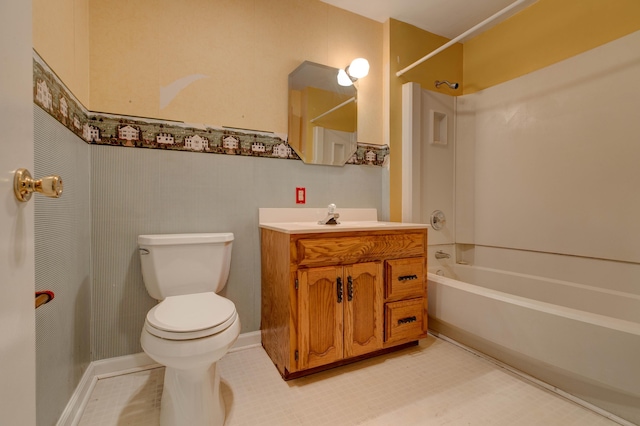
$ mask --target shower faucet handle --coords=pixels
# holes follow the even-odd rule
[[[446,218],[443,212],[439,210],[436,210],[431,214],[430,219],[430,223],[433,229],[437,231],[441,230],[445,225],[446,223]]]

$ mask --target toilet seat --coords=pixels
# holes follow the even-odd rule
[[[145,328],[151,335],[170,340],[185,340],[203,338],[220,332],[228,328],[236,320],[237,314],[234,303],[212,292],[208,292],[167,297],[148,312],[145,321]]]

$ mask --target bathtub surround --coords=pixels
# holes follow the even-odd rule
[[[430,272],[439,271],[469,283],[490,286],[489,292],[466,284],[440,286],[438,277],[430,277],[430,324],[434,329],[633,423],[640,423],[640,372],[637,361],[640,356],[640,305],[640,243],[637,237],[640,233],[640,201],[635,184],[640,180],[637,112],[640,108],[640,54],[640,31],[566,60],[489,89],[457,98],[455,182],[450,188],[455,197],[455,246],[450,247],[457,261],[471,266],[457,265],[450,259],[429,258]],[[490,272],[508,278],[502,281],[480,279]],[[623,81],[624,85],[612,85],[611,81]],[[427,181],[438,176],[426,175]]]
[[[455,193],[452,189],[455,184],[456,152],[456,98],[424,89],[417,83],[406,83],[403,87],[403,118],[404,134],[402,142],[403,146],[403,176],[402,219],[406,222],[429,223],[434,212],[441,211],[445,219],[445,225],[438,229],[434,228],[429,237],[430,245],[455,244],[456,216]]]
[[[456,204],[466,206],[456,210],[456,242],[570,255],[640,264],[640,199],[637,195],[637,184],[640,180],[640,146],[637,142],[640,128],[637,112],[640,108],[640,55],[637,48],[640,43],[639,31],[602,46],[535,72],[474,94],[457,97],[457,162],[466,166],[456,168],[455,187]]]

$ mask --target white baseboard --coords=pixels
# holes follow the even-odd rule
[[[245,333],[240,334],[238,338],[232,347],[228,352],[233,352],[259,346],[261,346],[261,330]]]
[[[61,416],[55,426],[76,426],[79,422],[94,387],[99,379],[160,367],[162,367],[144,353],[135,354],[112,358],[91,362],[80,381]],[[228,352],[233,352],[259,346],[261,345],[261,331],[252,332],[240,334],[237,340]]]

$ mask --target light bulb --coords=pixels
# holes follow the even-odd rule
[[[353,81],[351,79],[347,74],[345,70],[341,69],[340,69],[337,75],[337,81],[339,85],[344,86],[349,86],[353,85]]]
[[[348,68],[349,75],[353,77],[358,79],[367,76],[370,68],[369,64],[367,60],[363,58],[355,58],[351,63]]]

